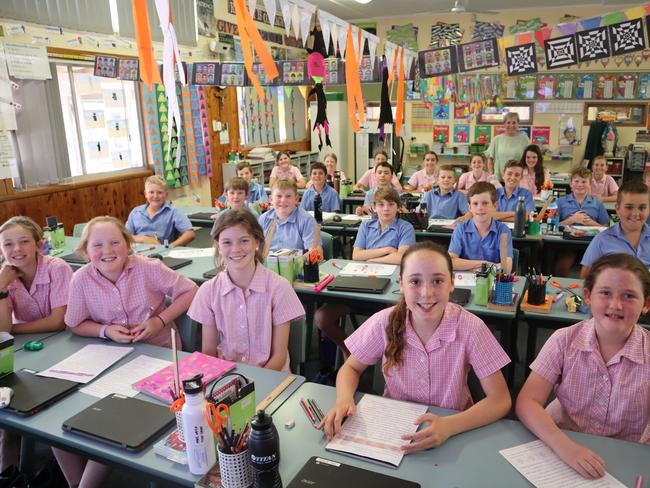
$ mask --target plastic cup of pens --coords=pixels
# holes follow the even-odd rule
[[[312,250],[306,255],[303,265],[303,274],[305,283],[315,283],[319,282],[319,260],[318,251]]]
[[[527,300],[528,304],[533,305],[544,305],[546,302],[546,283],[548,282],[538,275],[527,276],[527,291],[528,289]]]
[[[241,434],[235,435],[233,440],[226,443],[222,438],[217,445],[218,460],[221,476],[221,483],[224,488],[246,488],[252,485],[253,481],[253,475],[250,462],[250,453],[248,447],[248,434],[249,430],[245,429]]]
[[[512,298],[514,278],[513,274],[505,274],[501,273],[496,276],[495,289],[495,303],[499,305],[508,305],[512,304]]]

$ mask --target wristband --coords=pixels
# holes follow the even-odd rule
[[[158,318],[161,322],[163,325],[163,329],[165,328],[167,324],[166,323],[162,318],[162,317],[158,315],[158,316],[155,317]]]
[[[104,339],[108,339],[105,334],[106,330],[108,326],[109,325],[105,324],[100,328],[98,335],[98,337]]]

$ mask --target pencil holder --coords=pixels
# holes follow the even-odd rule
[[[489,279],[487,274],[476,274],[475,300],[475,304],[482,306],[487,306],[488,301],[489,289]]]
[[[180,410],[179,412],[175,412],[175,416],[177,427],[178,437],[180,441],[185,442],[184,436],[183,425],[182,416]]]
[[[310,264],[312,263],[304,263],[303,270],[304,282],[309,283],[317,283],[319,280],[319,263]]]
[[[495,303],[501,305],[508,305],[512,304],[513,281],[496,281]]]
[[[253,482],[253,476],[250,463],[250,451],[248,449],[236,454],[227,454],[218,449],[218,459],[221,476],[221,483],[224,488],[248,488]]]
[[[541,233],[541,222],[535,221],[531,221],[533,222],[528,222],[528,228],[527,232],[529,236],[539,236]]]
[[[544,305],[546,301],[546,282],[544,281],[540,284],[529,278],[528,281],[528,289],[527,302],[531,305]]]

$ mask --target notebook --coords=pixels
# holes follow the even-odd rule
[[[354,292],[362,293],[381,294],[390,283],[390,278],[365,277],[361,276],[337,276],[326,288],[331,291]]]
[[[175,421],[175,417],[168,407],[150,402],[117,394],[112,394],[100,400],[63,422],[62,428],[67,431],[102,441],[132,451],[139,451],[148,445],[170,427]]]
[[[25,416],[30,416],[40,411],[76,390],[79,384],[75,382],[54,378],[37,376],[37,372],[29,369],[22,369],[22,370],[12,373],[0,379],[0,387],[10,387],[15,391],[9,406],[4,409]]]
[[[370,486],[374,488],[420,488],[420,484],[341,463],[318,457],[311,457],[287,486],[287,488],[324,488],[328,487],[347,488],[357,488],[361,486]]]
[[[235,368],[235,363],[227,361],[195,351],[182,359],[179,363],[179,376],[181,381],[192,377],[199,373],[203,373],[203,381],[205,385]],[[171,365],[133,384],[133,388],[168,404],[172,404],[172,400],[169,389],[174,385],[173,365]]]

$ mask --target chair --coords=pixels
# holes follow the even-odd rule
[[[183,313],[174,320],[182,343],[182,350],[189,353],[196,351],[201,351],[201,337],[199,324],[191,319],[186,313]],[[166,306],[171,305],[171,298],[166,296]]]
[[[304,317],[299,319],[295,320],[290,323],[290,330],[288,348],[290,359],[290,369],[295,374],[304,375],[304,367],[307,357],[307,351],[310,343],[307,341],[308,327],[306,318]]]
[[[73,231],[73,237],[81,237],[83,231],[87,223],[83,222],[85,223],[80,223],[74,224]]]
[[[321,236],[324,258],[326,260],[333,258],[333,236],[326,232],[321,232]]]
[[[518,271],[519,251],[519,250],[513,247],[512,266],[512,272],[519,274]]]

